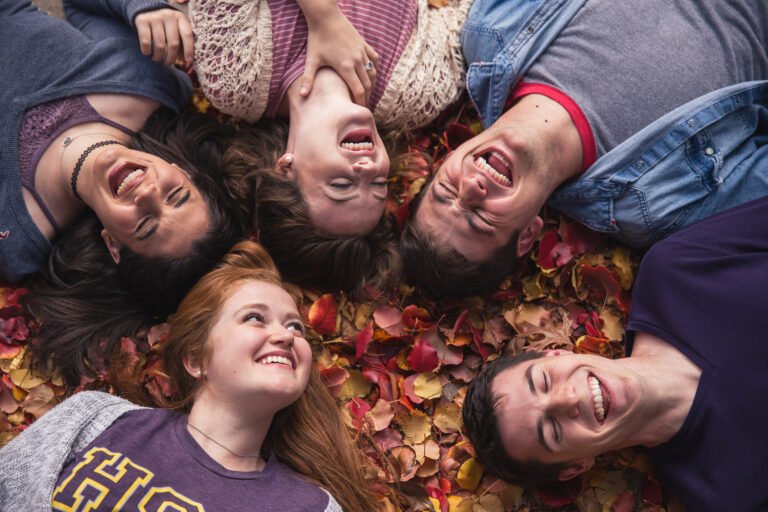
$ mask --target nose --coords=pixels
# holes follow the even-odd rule
[[[458,195],[458,199],[459,205],[468,208],[476,206],[487,195],[487,190],[479,174],[462,178],[460,189]]]
[[[358,173],[361,173],[366,171],[375,170],[375,161],[368,156],[363,156],[355,161],[352,166],[353,170]]]
[[[154,183],[146,182],[147,183],[142,183],[137,186],[134,196],[134,204],[141,206],[145,206],[152,205],[157,200],[157,187]]]
[[[278,324],[273,327],[269,340],[271,344],[277,345],[289,348],[293,346],[294,340],[294,332],[290,331],[286,326],[280,325]]]
[[[573,386],[567,385],[562,385],[550,391],[549,406],[552,413],[559,413],[575,419],[579,414],[579,398]]]

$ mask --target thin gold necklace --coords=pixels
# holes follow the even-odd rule
[[[242,455],[237,453],[233,451],[204,432],[192,424],[191,422],[187,421],[187,425],[192,428],[199,433],[209,440],[233,455],[240,458],[255,458],[263,462],[261,455]]]

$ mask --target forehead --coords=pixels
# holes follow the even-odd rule
[[[495,411],[500,435],[507,455],[517,460],[541,460],[547,452],[540,442],[537,430],[539,418],[539,409],[536,405],[530,385],[531,371],[537,363],[542,362],[543,358],[521,363],[505,370],[497,375],[492,384],[491,389],[495,402]]]
[[[234,313],[244,307],[255,305],[263,306],[278,314],[285,314],[294,313],[298,316],[298,309],[293,299],[287,291],[275,284],[265,281],[250,279],[234,284],[229,296],[226,299],[222,307],[222,316],[226,316],[229,313]]]

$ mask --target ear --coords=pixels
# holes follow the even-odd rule
[[[528,253],[537,239],[543,228],[543,220],[537,215],[526,227],[522,229],[518,238],[517,249],[516,253],[518,257],[521,257]]]
[[[106,229],[102,229],[101,234],[102,238],[105,243],[110,254],[116,265],[120,263],[120,253],[121,245]]]
[[[183,356],[183,363],[186,370],[193,378],[197,379],[201,377],[204,373],[198,360],[190,355]]]
[[[278,159],[276,169],[279,172],[284,173],[287,177],[291,179],[295,179],[295,172],[293,168],[294,156],[292,153],[285,153]]]
[[[559,479],[561,481],[569,480],[591,469],[595,461],[595,457],[590,457],[588,458],[582,459],[569,463],[567,467],[560,472]]]

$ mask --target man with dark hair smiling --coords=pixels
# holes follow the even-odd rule
[[[401,249],[407,270],[428,287],[443,294],[467,294],[466,284],[483,277],[487,283],[471,292],[486,292],[506,276],[515,258],[529,252],[544,225],[538,211],[546,204],[595,230],[612,235],[633,247],[646,247],[685,226],[736,205],[768,194],[768,129],[768,3],[762,0],[739,0],[717,3],[617,0],[568,0],[556,1],[475,0],[462,34],[462,48],[468,65],[467,87],[487,129],[458,147],[445,159],[422,195],[403,234]],[[488,269],[505,269],[497,275],[483,276]]]
[[[768,474],[764,467],[768,451],[768,408],[763,404],[768,393],[768,345],[765,341],[768,325],[764,297],[768,282],[768,198],[762,198],[719,214],[687,228],[656,244],[644,258],[635,285],[627,331],[626,358],[614,360],[559,350],[500,358],[486,365],[470,384],[463,410],[465,428],[480,461],[489,473],[513,483],[532,484],[572,478],[589,469],[600,453],[635,445],[646,446],[657,474],[689,510],[698,512],[731,510],[768,511]]]

